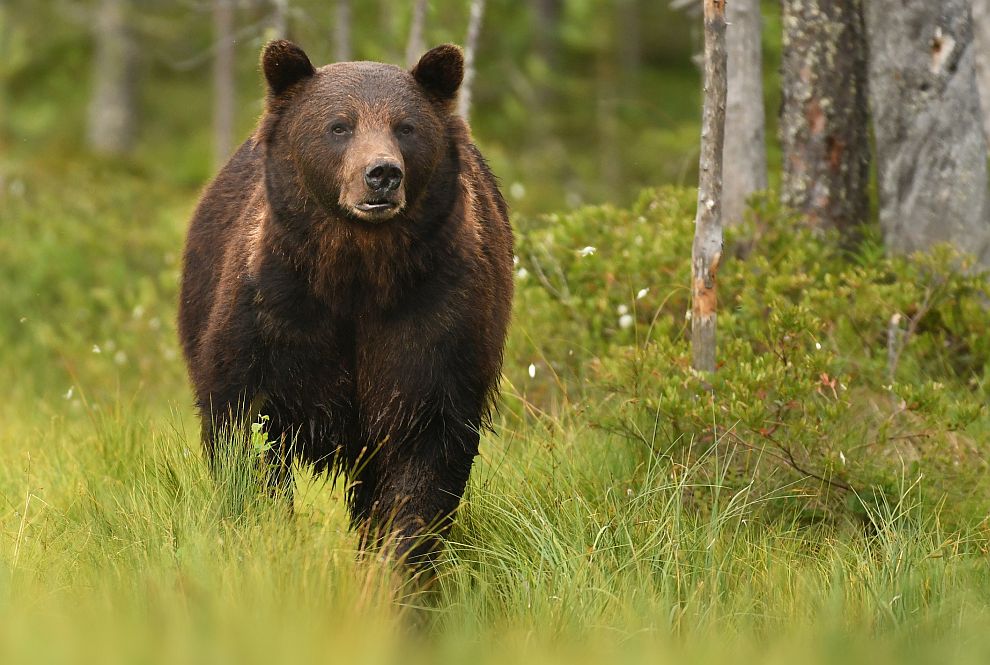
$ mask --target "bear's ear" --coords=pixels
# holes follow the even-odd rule
[[[452,44],[445,44],[434,48],[424,54],[411,71],[414,78],[429,94],[443,101],[448,101],[454,98],[462,81],[464,72],[464,62],[461,48]]]
[[[279,39],[268,42],[263,50],[261,59],[263,71],[272,95],[279,96],[296,83],[315,74],[315,70],[308,57],[300,47],[288,41]]]

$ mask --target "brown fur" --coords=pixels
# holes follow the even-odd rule
[[[505,205],[493,176],[452,107],[463,69],[458,48],[444,45],[427,53],[411,73],[378,63],[340,63],[314,69],[302,50],[286,41],[268,44],[261,63],[269,86],[266,110],[257,129],[206,190],[195,213],[187,238],[179,318],[180,335],[204,425],[204,439],[211,458],[223,427],[243,428],[250,404],[269,417],[268,432],[291,456],[349,477],[349,505],[356,524],[381,530],[387,525],[402,538],[398,551],[426,562],[437,550],[436,540],[421,537],[425,528],[442,534],[461,497],[497,387],[512,295],[512,235]],[[403,180],[393,191],[374,190],[368,173],[379,162],[401,170]]]

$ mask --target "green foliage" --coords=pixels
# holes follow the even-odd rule
[[[80,385],[94,392],[90,397],[101,399],[114,392],[120,376],[144,384],[149,390],[172,389],[182,375],[174,324],[182,225],[191,208],[189,197],[177,198],[174,190],[145,184],[140,176],[121,169],[73,165],[57,171],[12,173],[0,200],[5,216],[4,234],[0,235],[0,278],[6,286],[0,304],[0,337],[6,342],[0,375],[24,395],[61,395],[75,384],[74,398],[78,400]],[[31,366],[30,374],[19,370]]]
[[[987,500],[985,451],[981,445],[990,429],[987,375],[990,350],[985,334],[987,279],[948,247],[908,258],[887,258],[868,237],[856,251],[842,251],[838,239],[803,227],[769,200],[759,201],[747,225],[729,232],[719,277],[722,301],[718,318],[720,370],[713,376],[699,376],[690,368],[688,284],[693,203],[686,191],[667,189],[645,194],[630,211],[592,208],[525,223],[519,250],[520,327],[539,349],[537,378],[512,375],[531,401],[562,403],[578,410],[595,425],[646,452],[690,463],[709,454],[717,436],[725,450],[738,452],[729,478],[736,488],[756,481],[765,492],[787,488],[808,516],[841,514],[843,506],[862,507],[849,496],[895,495],[903,479],[927,475],[933,503],[948,498],[954,520],[981,519]]]

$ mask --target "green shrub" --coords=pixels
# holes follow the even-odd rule
[[[718,372],[702,377],[690,368],[689,282],[694,203],[691,191],[666,189],[645,193],[630,211],[599,207],[523,223],[519,250],[517,325],[529,339],[515,345],[511,380],[528,402],[584,413],[596,426],[637,448],[677,460],[710,459],[713,445],[736,452],[730,477],[738,487],[754,481],[769,491],[789,490],[811,514],[862,505],[849,496],[895,495],[905,480],[927,475],[933,502],[949,496],[957,517],[981,517],[987,497],[984,441],[990,429],[987,407],[990,340],[985,336],[987,276],[973,271],[968,259],[945,247],[911,257],[887,257],[869,230],[856,250],[844,250],[837,237],[805,227],[770,199],[758,200],[746,225],[728,231],[719,279]],[[535,378],[526,377],[527,359],[534,364]]]

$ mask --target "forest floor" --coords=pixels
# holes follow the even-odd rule
[[[686,305],[693,194],[683,190],[648,191],[632,209],[594,208],[536,219],[520,219],[516,310],[495,434],[488,434],[432,591],[419,595],[400,590],[387,562],[358,559],[338,488],[300,468],[295,515],[256,491],[248,473],[217,484],[206,472],[174,327],[180,247],[196,192],[151,186],[137,174],[67,163],[59,174],[25,167],[3,183],[4,232],[0,238],[0,385],[0,663],[544,662],[985,663],[990,657],[990,568],[987,527],[988,370],[983,278],[955,276],[949,254],[893,261],[868,240],[853,254],[793,224],[770,202],[758,202],[751,224],[730,236],[723,277],[719,374],[697,378],[687,366]]]

